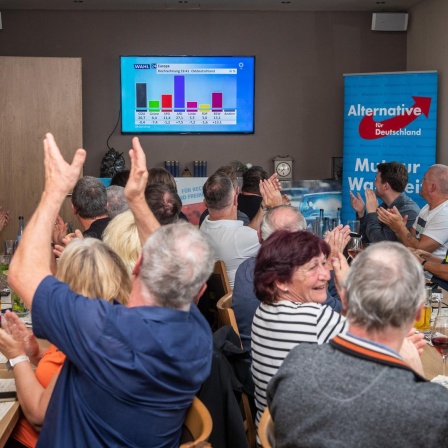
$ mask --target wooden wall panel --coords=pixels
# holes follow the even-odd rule
[[[26,225],[40,199],[44,184],[43,145],[42,141],[47,132],[53,133],[64,156],[71,159],[76,149],[82,146],[82,101],[81,58],[4,57],[0,57],[0,205],[6,206],[11,212],[9,225],[0,232],[0,251],[3,252],[5,239],[16,239],[18,215],[24,215]],[[61,212],[65,219],[73,222],[78,225],[70,209],[70,200],[68,197]]]

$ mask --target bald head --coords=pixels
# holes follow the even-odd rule
[[[448,196],[448,166],[441,164],[435,164],[430,167],[425,175],[431,180],[432,183],[436,184],[439,193],[444,196]]]
[[[262,240],[264,241],[273,233],[278,230],[286,230],[291,231],[306,230],[306,221],[302,214],[294,207],[286,205],[282,205],[271,209],[264,215],[260,227]]]

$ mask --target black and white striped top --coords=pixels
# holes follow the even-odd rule
[[[345,318],[327,306],[316,303],[302,303],[286,301],[280,301],[272,304],[261,303],[254,316],[252,327],[252,374],[255,386],[255,402],[257,409],[257,426],[262,413],[267,405],[266,396],[267,384],[277,371],[292,348],[303,342],[321,344],[326,343],[336,335],[345,331]]]

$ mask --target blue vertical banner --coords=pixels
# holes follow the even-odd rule
[[[355,218],[355,213],[350,204],[350,190],[354,193],[360,192],[363,198],[365,188],[375,189],[373,184],[376,174],[376,167],[378,163],[395,161],[403,163],[409,171],[408,184],[405,191],[421,208],[426,202],[419,196],[422,179],[427,169],[435,163],[436,149],[437,97],[438,75],[434,70],[430,72],[410,72],[367,74],[344,75],[344,138],[343,161],[342,210],[343,222]]]

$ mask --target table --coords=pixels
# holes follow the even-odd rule
[[[18,401],[13,402],[11,407],[0,421],[0,448],[4,447],[14,428],[18,421],[21,414],[20,406]],[[4,404],[0,403],[0,406]],[[11,403],[11,402],[4,402],[7,403]]]
[[[428,344],[424,349],[423,353],[421,358],[424,370],[425,376],[429,381],[438,375],[442,375],[442,357],[439,353],[435,348]]]
[[[12,404],[12,406],[0,420],[0,448],[1,448],[5,445],[13,430],[18,421],[21,414],[20,406],[18,400],[13,402],[6,402],[0,403],[0,412],[2,406],[6,406]],[[0,362],[0,378],[13,378],[12,372],[6,369],[6,365],[4,362]]]

